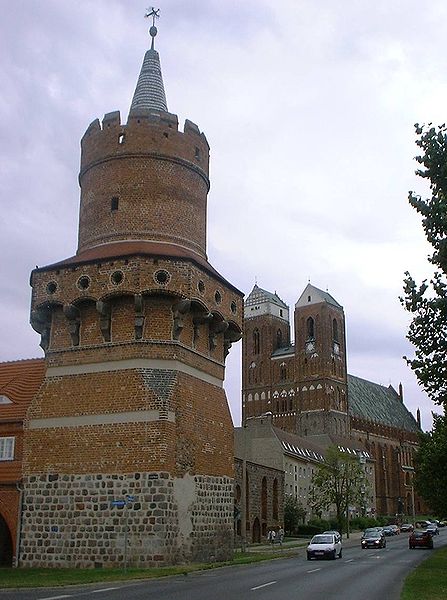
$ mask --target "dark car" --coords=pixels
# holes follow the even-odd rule
[[[372,548],[386,548],[386,540],[384,536],[381,532],[377,531],[372,531],[368,533],[364,533],[361,539],[361,549]]]
[[[400,528],[401,532],[411,532],[414,530],[414,526],[411,524],[405,523],[407,524],[402,524]]]
[[[395,531],[394,530],[391,526],[385,526],[382,531],[385,536],[392,536],[396,535]]]
[[[409,548],[413,549],[417,547],[423,547],[433,549],[433,540],[432,535],[428,532],[423,530],[421,531],[413,531],[409,537]]]

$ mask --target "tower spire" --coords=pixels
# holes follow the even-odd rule
[[[166,112],[168,111],[160,64],[159,54],[154,48],[154,40],[157,33],[157,28],[154,21],[159,18],[160,9],[156,9],[152,7],[146,11],[145,18],[152,18],[152,25],[148,31],[152,39],[150,48],[145,55],[133,98],[130,109],[130,113],[140,109],[161,111]]]

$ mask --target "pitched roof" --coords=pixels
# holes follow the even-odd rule
[[[275,293],[270,292],[261,288],[256,284],[255,284],[252,290],[248,296],[245,302],[246,306],[254,303],[271,302],[283,308],[289,308],[280,297]]]
[[[421,432],[417,422],[413,416],[404,405],[399,395],[391,386],[386,387],[348,374],[348,386],[349,412],[351,416],[366,419],[378,423],[412,432]]]
[[[280,442],[283,448],[287,453],[292,454],[299,458],[306,460],[314,460],[322,462],[324,458],[324,449],[320,444],[316,443],[309,437],[302,437],[278,428],[272,425],[272,430]]]
[[[296,306],[302,306],[310,304],[315,304],[325,302],[334,306],[341,309],[342,307],[329,293],[322,290],[314,286],[309,283],[304,290],[296,303]]]
[[[26,411],[32,399],[39,389],[44,378],[46,366],[43,358],[32,359],[0,363],[0,394],[4,399],[0,404],[0,421],[21,420],[25,417]]]

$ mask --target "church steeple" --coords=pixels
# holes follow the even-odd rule
[[[159,9],[152,8],[150,12],[146,13],[145,17],[152,17],[153,23],[149,30],[149,33],[152,39],[151,44],[151,48],[146,52],[131,105],[130,110],[130,114],[141,109],[152,111],[159,111],[168,112],[159,56],[158,52],[154,48],[154,39],[157,34],[157,29],[155,26],[155,19],[159,17]]]

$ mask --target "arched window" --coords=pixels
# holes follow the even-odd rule
[[[282,346],[282,331],[279,329],[278,328],[276,335],[276,348],[281,348]]]
[[[260,350],[260,334],[258,329],[255,329],[253,332],[253,353],[255,354],[259,354]]]
[[[247,472],[246,475],[246,480],[245,501],[246,507],[245,505],[246,513],[246,528],[249,529],[250,527],[250,510],[249,512],[250,504],[250,492],[249,494],[250,487],[249,476]]]
[[[278,483],[276,477],[273,482],[273,492],[272,511],[272,515],[274,520],[278,520]]]
[[[307,320],[307,339],[315,340],[315,323],[313,318],[309,317]]]
[[[332,325],[333,333],[333,339],[335,342],[339,342],[339,338],[338,325],[337,321],[334,317]]]
[[[285,381],[287,378],[287,368],[285,363],[281,363],[280,368],[280,379],[281,381]]]
[[[261,516],[262,520],[267,520],[267,478],[263,477],[262,481],[261,502]]]

